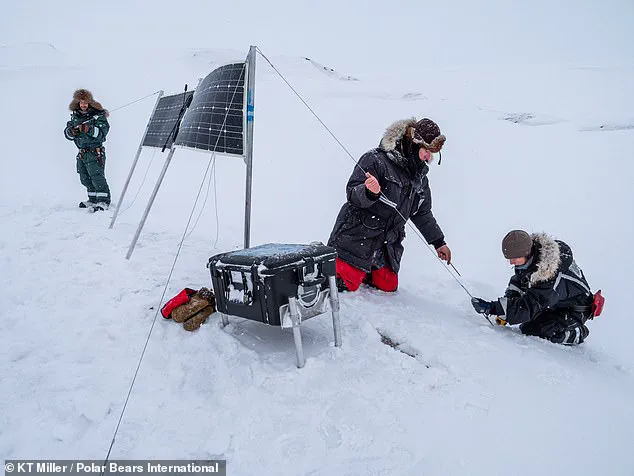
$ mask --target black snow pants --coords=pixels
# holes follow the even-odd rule
[[[520,329],[523,334],[540,337],[549,340],[554,343],[568,345],[574,345],[582,343],[587,337],[589,333],[588,329],[585,325],[587,313],[575,312],[564,309],[558,310],[546,311],[533,320],[524,323],[520,325]]]

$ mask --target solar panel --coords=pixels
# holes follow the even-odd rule
[[[216,69],[204,78],[197,89],[192,102],[183,119],[175,144],[184,147],[242,156],[244,152],[244,115],[246,62],[226,65]]]
[[[162,148],[167,143],[167,147],[171,147],[173,141],[173,137],[168,140],[168,137],[173,130],[184,102],[184,94],[186,99],[194,94],[194,91],[187,91],[187,92],[160,98],[157,106],[150,120],[147,132],[143,142],[143,146],[156,147]]]

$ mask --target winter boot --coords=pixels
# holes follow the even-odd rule
[[[216,309],[216,304],[215,297],[212,291],[207,288],[202,287],[195,296],[202,300],[204,300],[208,305],[186,320],[184,321],[183,326],[186,331],[193,331],[199,328]]]
[[[184,329],[188,331],[193,331],[199,328],[215,310],[214,306],[208,305],[185,321],[183,324]]]
[[[588,328],[584,325],[578,325],[564,331],[557,333],[549,339],[551,342],[570,346],[579,344],[583,343],[589,334]]]
[[[87,201],[83,201],[79,202],[78,207],[83,209],[91,207],[96,203],[90,200],[85,200]]]
[[[109,206],[109,204],[105,202],[95,202],[97,203],[92,203],[89,207],[89,211],[94,212],[108,210]]]

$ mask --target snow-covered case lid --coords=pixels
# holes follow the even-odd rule
[[[265,244],[254,247],[216,255],[209,259],[209,265],[219,270],[225,268],[247,267],[251,269],[254,265],[258,266],[260,273],[270,270],[302,265],[309,261],[323,261],[336,258],[336,250],[319,242],[314,242],[310,244],[293,244],[273,243]]]

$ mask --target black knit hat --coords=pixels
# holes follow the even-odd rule
[[[530,255],[531,253],[533,242],[531,237],[526,231],[520,230],[512,230],[502,239],[502,250],[505,258],[509,259],[526,257]]]

